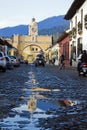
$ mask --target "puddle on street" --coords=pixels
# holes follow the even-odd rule
[[[74,101],[67,99],[63,100],[58,100],[58,104],[61,106],[67,107],[77,105],[79,103],[76,101]]]
[[[28,103],[22,104],[18,107],[12,109],[8,117],[3,119],[2,120],[0,123],[0,128],[3,130],[32,130],[40,130],[40,126],[38,129],[38,120],[42,118],[42,119],[54,117],[59,116],[53,113],[50,113],[51,110],[56,111],[61,107],[67,107],[72,106],[77,104],[78,103],[70,100],[56,100],[49,98],[46,97],[44,93],[46,92],[47,94],[53,92],[59,92],[62,90],[58,89],[50,89],[37,87],[37,86],[39,83],[35,80],[35,76],[34,76],[33,72],[29,72],[29,80],[30,81],[26,82],[27,86],[27,89],[26,86],[23,90],[25,94],[25,96],[21,96],[21,99],[26,100],[24,101]]]
[[[7,128],[9,130],[13,130],[15,129],[20,130],[24,129],[22,130],[27,130],[31,129],[34,130],[38,130],[42,129],[39,127],[38,129],[37,125],[38,127],[38,122],[41,118],[42,119],[52,118],[57,116],[59,116],[54,113],[61,107],[59,106],[62,106],[64,107],[76,105],[77,104],[74,104],[75,103],[70,101],[72,100],[58,100],[57,103],[51,100],[51,101],[49,100],[45,97],[41,95],[37,94],[35,95],[31,95],[29,99],[27,100],[27,104],[22,104],[18,107],[12,109],[10,113],[10,116],[6,118],[3,119],[0,125],[0,127],[4,130]],[[71,104],[71,103],[74,103],[72,105]],[[67,113],[70,114],[72,113]],[[42,92],[42,89],[41,90]]]
[[[13,129],[11,130],[18,129],[18,130],[21,129],[19,130],[26,129],[26,130],[33,129],[38,130],[41,128],[37,128],[34,126],[38,124],[38,119],[43,118],[53,117],[52,113],[51,115],[46,113],[47,110],[52,109],[58,109],[58,106],[51,103],[47,101],[41,100],[37,100],[33,97],[31,97],[28,101],[28,103],[12,109],[11,112],[13,116],[14,114],[13,118],[12,115],[10,118],[10,116],[4,119],[3,120],[0,125],[2,129],[8,128],[8,130]]]

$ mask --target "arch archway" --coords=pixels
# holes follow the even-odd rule
[[[29,63],[33,63],[36,57],[36,55],[41,54],[45,55],[44,54],[44,51],[39,45],[35,44],[32,44],[25,46],[21,52],[21,57],[24,59],[28,60]]]

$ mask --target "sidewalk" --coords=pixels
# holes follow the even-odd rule
[[[77,67],[73,66],[65,66],[65,69],[77,70]]]
[[[77,67],[75,66],[65,66],[64,70],[65,69],[74,70],[77,70]],[[46,64],[48,66],[56,67],[58,70],[58,65]]]

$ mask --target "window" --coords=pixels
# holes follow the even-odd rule
[[[83,23],[83,9],[81,9],[81,23]]]
[[[36,48],[36,51],[38,51],[38,48]]]
[[[82,38],[78,38],[78,42],[77,49],[77,53],[78,57],[80,53],[81,52],[83,47],[82,44]]]
[[[76,60],[76,43],[77,42],[73,41],[71,47],[71,53],[72,59]]]
[[[71,30],[73,27],[73,21],[71,19]]]
[[[64,54],[65,58],[65,59],[69,59],[69,43],[68,42],[64,44],[63,49]]]
[[[31,51],[34,51],[34,48],[31,48]]]
[[[75,18],[75,28],[77,25],[77,15]]]
[[[32,38],[32,41],[34,41],[34,35]]]

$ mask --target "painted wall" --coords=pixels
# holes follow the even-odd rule
[[[77,29],[76,34],[76,38],[72,38],[72,41],[71,39],[70,44],[74,43],[76,46],[76,59],[78,56],[78,50],[77,52],[78,44],[78,40],[80,37],[82,45],[82,50],[86,49],[87,51],[87,29],[85,27],[85,23],[84,18],[87,13],[87,0],[86,0],[82,6],[81,6],[79,10],[78,9],[76,13],[70,21],[70,29],[71,31],[73,27],[76,27],[76,31]],[[79,21],[82,22],[82,32],[80,35],[78,32],[78,23]],[[83,9],[83,18],[81,21],[81,12]],[[76,18],[77,17],[77,25],[76,22],[75,23],[76,19],[75,21]]]

